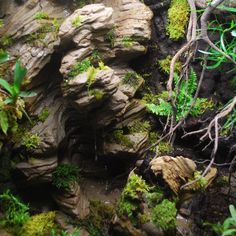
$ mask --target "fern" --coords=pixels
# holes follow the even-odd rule
[[[148,104],[146,104],[146,106],[148,109],[149,110],[154,114],[162,116],[167,116],[172,114],[173,112],[171,104],[169,102],[162,100],[164,99],[159,98],[159,102],[161,102],[157,105],[153,104],[154,103]]]

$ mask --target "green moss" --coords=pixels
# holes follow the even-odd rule
[[[120,144],[124,146],[131,147],[133,146],[133,144],[127,136],[125,136],[123,130],[116,130],[112,132],[112,134],[107,137],[107,140],[112,143],[115,143]]]
[[[134,42],[134,40],[129,36],[124,36],[122,39],[122,43],[124,47],[128,48],[133,46]]]
[[[3,35],[0,39],[0,46],[4,48],[9,47],[13,44],[13,38],[9,35]]]
[[[123,78],[122,81],[124,84],[128,84],[134,87],[137,87],[139,85],[140,81],[142,78],[141,76],[134,72],[127,72]]]
[[[151,128],[150,122],[148,121],[136,121],[132,123],[128,126],[129,131],[132,135],[132,133],[149,132]]]
[[[55,212],[46,212],[48,213],[43,213],[36,215],[33,216],[23,225],[20,236],[44,236],[49,235],[52,229],[54,228],[55,224],[54,222],[55,218]]]
[[[126,185],[121,195],[121,197],[118,208],[118,214],[121,216],[125,216],[129,218],[132,222],[136,222],[137,220],[137,216],[142,210],[140,204],[145,194],[147,194],[149,190],[149,187],[143,179],[139,176],[133,173],[129,176],[129,177]]]
[[[80,170],[77,166],[69,164],[60,164],[55,170],[52,174],[52,185],[53,185],[58,189],[66,192],[70,191],[71,184],[76,181],[77,181],[79,174]]]
[[[94,82],[96,78],[96,74],[97,72],[96,68],[95,68],[92,66],[90,66],[87,71],[87,87],[89,92],[91,86]]]
[[[26,132],[22,138],[22,145],[24,145],[28,151],[30,151],[36,149],[39,145],[41,141],[39,136],[37,135],[39,134],[35,134],[28,132]]]
[[[159,155],[168,154],[172,152],[174,150],[170,143],[167,141],[161,141],[157,147],[157,154]]]
[[[36,20],[49,19],[50,18],[48,13],[41,11],[39,12],[37,12],[33,17],[34,20]]]
[[[165,199],[153,209],[152,216],[152,220],[155,225],[159,228],[164,229],[162,230],[167,231],[174,230],[176,227],[176,216],[177,210],[174,203],[166,199]]]
[[[71,23],[74,28],[79,28],[77,27],[81,26],[82,20],[81,16],[78,16],[74,19],[73,20]]]
[[[171,2],[171,6],[168,11],[168,19],[167,32],[171,40],[178,40],[184,37],[185,33],[185,28],[188,22],[189,16],[189,8],[188,1],[186,0],[172,0]]]
[[[145,195],[146,201],[149,207],[149,208],[153,209],[153,207],[154,207],[158,204],[159,204],[161,200],[162,200],[164,195],[162,190],[160,188],[156,187],[152,187]]]
[[[1,18],[0,21],[0,29],[4,27],[4,22]]]
[[[98,89],[92,89],[89,91],[89,95],[92,96],[93,96],[97,99],[95,100],[99,100],[102,99],[105,94],[102,90]]]
[[[42,122],[43,122],[48,118],[49,114],[49,110],[46,106],[38,116],[38,120]]]
[[[197,191],[195,190],[200,190],[205,188],[207,184],[207,180],[203,177],[202,176],[202,172],[200,171],[195,171],[194,174],[193,178],[188,180],[188,182],[190,182],[198,180],[198,181],[191,185],[190,186],[191,189]]]
[[[162,71],[166,73],[167,74],[171,73],[170,72],[170,66],[172,58],[171,56],[167,56],[166,58],[162,60],[158,60],[159,65]],[[180,61],[177,61],[175,64],[174,72],[178,74],[180,73],[182,69],[182,65]]]
[[[89,59],[86,59],[82,60],[83,61],[77,63],[74,65],[73,66],[70,71],[68,75],[68,79],[72,79],[77,76],[77,75],[87,71],[92,65],[91,66],[91,61]]]

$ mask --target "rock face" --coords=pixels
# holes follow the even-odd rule
[[[151,22],[152,14],[151,10],[138,0],[125,0],[105,1],[85,6],[69,15],[70,11],[62,4],[56,1],[39,1],[30,0],[22,4],[15,15],[7,17],[5,26],[0,32],[1,36],[7,36],[12,45],[7,45],[12,58],[19,58],[28,70],[28,87],[38,90],[38,97],[29,103],[31,114],[37,116],[41,114],[46,106],[50,114],[31,128],[30,132],[38,135],[40,140],[39,145],[28,153],[28,161],[17,164],[17,168],[22,172],[25,178],[22,180],[32,184],[39,183],[51,183],[52,172],[63,159],[71,163],[71,157],[77,154],[81,157],[90,155],[93,159],[95,155],[105,158],[110,155],[118,157],[122,156],[137,158],[148,143],[148,135],[144,133],[124,133],[127,125],[136,119],[141,120],[145,114],[145,108],[135,96],[137,91],[145,81],[128,66],[130,60],[145,53],[147,48],[147,43],[151,36]],[[79,185],[75,184],[69,193],[52,192],[55,200],[64,211],[81,219],[88,215],[88,203],[81,190]],[[129,146],[116,139],[106,139],[108,135],[115,131],[121,132],[125,140],[129,140]],[[52,55],[61,55],[61,62],[54,63]],[[45,65],[49,63],[54,74],[46,73]],[[55,74],[59,79],[49,82]],[[80,66],[85,62],[90,65],[85,68]],[[45,87],[44,81],[48,81]],[[35,159],[30,159],[31,155]]]

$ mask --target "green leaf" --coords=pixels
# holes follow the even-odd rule
[[[8,53],[2,50],[0,50],[0,64],[1,64],[9,60],[9,56]]]
[[[19,93],[19,96],[22,97],[33,97],[37,95],[37,93],[30,91],[23,91]]]
[[[12,97],[8,97],[8,99],[7,97],[5,101],[4,99],[4,104],[10,104],[14,102],[12,101],[14,101]]]
[[[222,235],[223,236],[235,236],[236,234],[236,229],[229,229],[225,231],[224,231]]]
[[[234,31],[231,31],[231,35],[234,37],[236,37],[236,30],[232,30]]]
[[[4,134],[7,134],[8,126],[9,128],[7,113],[4,111],[0,111],[0,125],[2,130]]]
[[[1,86],[12,95],[13,94],[13,90],[11,86],[6,80],[2,79],[0,79],[0,86]]]
[[[27,69],[21,65],[20,61],[17,61],[15,65],[14,76],[14,86],[16,91],[18,91],[18,93],[19,93],[22,82],[27,72]]]
[[[229,208],[231,215],[234,221],[236,221],[236,210],[234,206],[232,205],[230,205]]]

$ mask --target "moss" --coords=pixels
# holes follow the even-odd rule
[[[111,44],[109,45],[113,48],[115,44],[116,35],[115,32],[115,27],[113,27],[110,31],[109,30],[105,36],[105,40]]]
[[[128,48],[133,46],[134,42],[134,40],[129,36],[124,36],[122,39],[122,43],[124,47]]]
[[[167,141],[161,141],[157,147],[157,154],[159,155],[168,154],[172,152],[174,150],[170,143]]]
[[[4,27],[4,22],[1,18],[0,21],[0,29]]]
[[[170,66],[172,58],[170,55],[168,56],[164,59],[162,60],[158,60],[158,63],[162,71],[166,73],[167,74],[171,73],[170,72]],[[182,66],[181,62],[179,61],[177,61],[175,65],[174,72],[178,74],[181,72]]]
[[[102,99],[105,94],[102,90],[98,89],[93,89],[89,91],[89,95],[92,96],[93,96],[97,99],[95,100],[99,100]]]
[[[45,107],[38,116],[38,120],[42,122],[43,122],[48,118],[49,114],[49,109],[46,107]]]
[[[68,79],[72,79],[77,76],[77,75],[87,71],[92,65],[91,66],[91,61],[89,59],[85,59],[80,62],[78,62],[74,65],[73,66],[68,74]]]
[[[26,132],[22,138],[22,145],[24,145],[28,151],[30,151],[36,149],[39,145],[41,141],[39,136],[37,135],[39,134],[35,134],[28,132]]]
[[[116,130],[112,132],[112,134],[107,137],[107,140],[112,143],[115,143],[120,144],[127,147],[132,147],[133,144],[127,136],[125,136],[123,130]]]
[[[172,0],[171,2],[171,6],[168,11],[168,19],[167,32],[171,40],[178,40],[184,37],[185,33],[185,28],[188,22],[189,16],[189,6],[187,0]]]
[[[73,182],[77,181],[79,175],[80,169],[76,166],[69,164],[60,164],[55,170],[52,174],[52,185],[56,187],[57,189],[67,192],[71,191],[70,190],[71,184],[73,184]]]
[[[193,178],[188,180],[188,182],[190,182],[198,180],[198,181],[191,185],[189,188],[192,188],[190,189],[197,191],[195,190],[200,190],[205,188],[207,184],[207,180],[203,177],[202,176],[201,177],[202,173],[201,171],[195,171],[194,174]]]
[[[74,20],[73,18],[73,21],[71,23],[74,28],[79,28],[77,27],[81,26],[82,20],[81,16],[76,16]]]
[[[49,235],[52,229],[53,229],[55,225],[54,221],[55,219],[55,212],[46,212],[48,213],[43,213],[36,215],[33,216],[23,225],[20,236],[42,236]]]
[[[13,43],[13,38],[9,35],[3,35],[0,39],[0,46],[4,48],[10,47]]]
[[[152,220],[155,225],[159,228],[164,229],[162,230],[167,231],[174,230],[176,227],[176,216],[177,210],[174,203],[166,199],[165,199],[153,209],[152,216]]]
[[[94,82],[96,78],[96,74],[97,72],[96,68],[95,68],[92,66],[88,68],[87,73],[87,84],[88,92],[91,86]]]
[[[128,126],[129,131],[132,135],[132,133],[149,132],[151,128],[150,122],[148,121],[136,121],[132,123]]]
[[[159,96],[158,95],[151,92],[149,88],[148,92],[145,93],[142,99],[142,102],[145,104],[147,104],[151,103],[156,104],[158,103]]]
[[[36,20],[49,19],[50,18],[48,13],[41,11],[39,12],[37,12],[33,17],[34,20]]]
[[[146,195],[149,191],[149,187],[143,179],[139,176],[133,173],[129,176],[126,186],[122,192],[121,197],[118,208],[118,213],[120,216],[124,216],[128,217],[134,224],[137,220],[137,216],[139,212],[142,214],[142,210],[140,204],[141,203],[145,193]]]
[[[161,200],[162,200],[164,195],[162,190],[160,188],[156,187],[152,187],[145,195],[146,203],[147,201],[148,206],[152,209],[158,204],[159,204]]]
[[[122,81],[125,84],[129,84],[130,86],[137,87],[139,84],[142,77],[136,73],[134,72],[127,72],[123,78]]]

